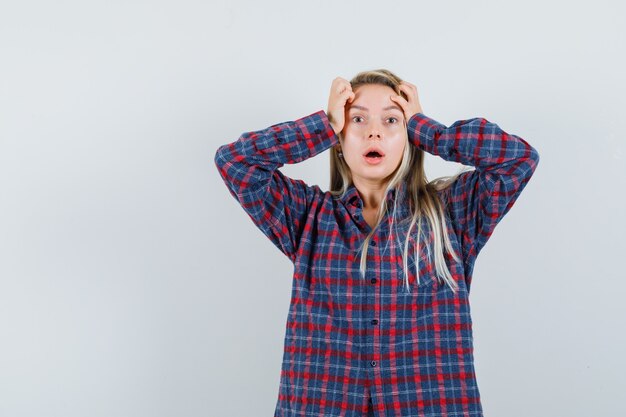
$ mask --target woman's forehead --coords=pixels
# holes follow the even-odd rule
[[[360,110],[365,112],[374,111],[383,111],[394,110],[402,111],[400,107],[391,100],[390,96],[397,93],[393,89],[387,86],[377,85],[366,85],[357,87],[355,93],[355,97],[352,103],[345,103],[349,109]]]
[[[394,110],[398,111],[402,113],[402,109],[398,106],[394,104],[393,104],[380,109],[380,110],[384,112],[385,111],[389,111]],[[370,110],[369,108],[364,106],[358,105],[351,105],[348,110],[357,110],[365,112],[369,112]],[[373,108],[374,111],[378,110],[377,108]]]

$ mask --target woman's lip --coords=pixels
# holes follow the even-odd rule
[[[385,156],[377,157],[369,157],[365,155],[364,154],[364,158],[366,162],[372,165],[375,165],[381,163],[384,157]]]

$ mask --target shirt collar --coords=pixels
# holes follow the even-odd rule
[[[342,198],[342,201],[346,204],[350,204],[356,206],[358,205],[362,206],[363,204],[362,199],[357,189],[354,184],[350,184],[346,192]],[[387,203],[389,204],[393,203],[397,192],[395,188],[390,190],[387,196]],[[401,181],[396,187],[399,193],[403,193],[406,189],[406,181]]]

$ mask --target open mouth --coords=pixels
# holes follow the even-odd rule
[[[379,163],[383,159],[384,155],[381,152],[372,150],[363,155],[365,159],[368,163],[373,164]]]

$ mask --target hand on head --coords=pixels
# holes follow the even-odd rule
[[[411,117],[417,113],[423,113],[422,107],[421,107],[416,86],[412,84],[405,81],[402,81],[399,87],[401,91],[405,93],[408,98],[408,101],[400,95],[391,95],[390,99],[399,105],[403,110],[405,118],[407,124]]]
[[[330,123],[333,129],[337,134],[342,131],[345,124],[345,109],[346,103],[350,103],[354,100],[355,96],[349,81],[341,77],[337,77],[332,81],[326,114],[327,113]],[[405,93],[408,99],[404,99],[401,95],[391,95],[390,99],[402,108],[407,125],[411,117],[417,113],[423,113],[416,86],[406,81],[402,81],[399,87],[400,90]]]
[[[338,77],[333,80],[330,91],[327,110],[326,112],[332,127],[337,134],[342,131],[345,123],[345,108],[346,102],[351,102],[355,99],[355,94],[352,90],[350,82],[344,78]]]

